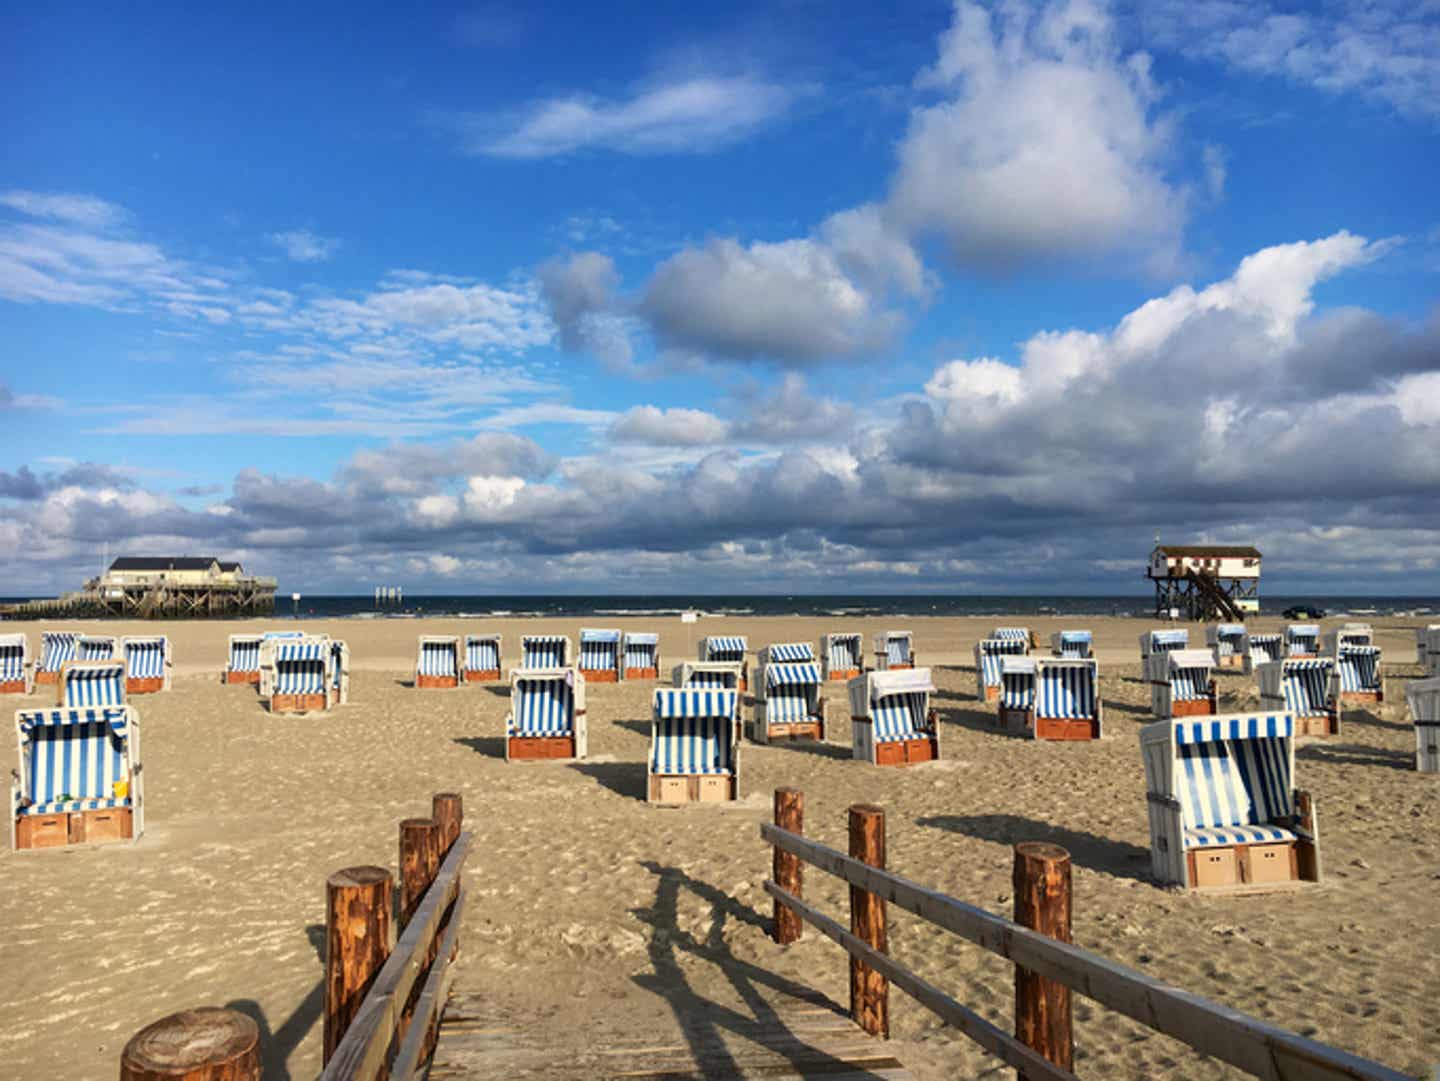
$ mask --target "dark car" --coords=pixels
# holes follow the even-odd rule
[[[1325,611],[1317,606],[1297,605],[1286,609],[1282,612],[1282,616],[1287,619],[1324,619]]]

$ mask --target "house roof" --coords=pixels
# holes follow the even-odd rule
[[[219,564],[221,572],[229,572],[240,573],[243,569],[241,564],[237,561],[220,561]]]
[[[110,566],[110,571],[175,571],[186,570],[201,571],[209,569],[218,562],[214,557],[181,557],[123,556],[115,559]]]
[[[1259,550],[1252,546],[1205,546],[1197,545],[1191,546],[1159,545],[1156,550],[1168,556],[1186,558],[1206,557],[1211,558],[1262,558]]]

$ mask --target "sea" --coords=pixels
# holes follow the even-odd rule
[[[808,617],[943,617],[1025,615],[1153,617],[1153,596],[972,595],[872,594],[856,595],[777,594],[773,595],[487,595],[406,595],[400,603],[377,604],[374,595],[302,595],[296,603],[284,592],[277,596],[276,616],[306,619],[458,617],[476,619],[542,617],[592,618],[621,617],[678,618],[682,613],[697,612],[703,617],[797,616]],[[1298,605],[1322,608],[1328,616],[1366,617],[1440,614],[1440,597],[1416,597],[1312,596],[1261,599],[1261,615],[1280,616],[1285,609]]]

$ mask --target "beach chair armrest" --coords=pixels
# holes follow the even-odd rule
[[[1179,811],[1181,807],[1179,800],[1174,797],[1166,796],[1151,792],[1147,792],[1146,797],[1148,801],[1174,810]]]

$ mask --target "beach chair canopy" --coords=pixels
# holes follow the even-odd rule
[[[724,690],[738,690],[742,674],[742,665],[738,662],[698,662],[684,661],[673,670],[674,685],[679,688],[690,688]]]
[[[1425,666],[1428,662],[1429,646],[1432,632],[1440,636],[1440,624],[1433,624],[1415,628],[1417,663]]]
[[[280,641],[274,646],[275,668],[275,682],[273,693],[279,695],[303,695],[324,694],[332,662],[331,644],[328,638],[314,638],[297,641]]]
[[[122,640],[122,648],[128,677],[134,679],[155,679],[164,677],[166,663],[169,658],[169,639],[163,635],[150,637],[127,637]]]
[[[1283,699],[1285,710],[1294,715],[1303,716],[1315,716],[1327,713],[1329,709],[1329,690],[1334,661],[1330,658],[1288,659],[1259,666],[1257,670],[1262,698]]]
[[[24,634],[0,634],[0,682],[22,681],[25,677],[25,665],[28,654],[28,642]]]
[[[1097,714],[1098,664],[1092,659],[1051,659],[1041,658],[1036,665],[1034,680],[1034,707],[1038,717],[1083,720],[1094,719]],[[1004,693],[1004,674],[1002,670],[1002,701]]]
[[[262,639],[261,635],[230,635],[229,640],[229,656],[228,667],[230,671],[243,672],[258,671],[260,666],[260,654]]]
[[[771,664],[766,667],[766,687],[777,687],[819,685],[822,681],[819,665],[813,663],[783,663]]]
[[[1327,633],[1327,652],[1335,653],[1346,647],[1369,646],[1374,644],[1374,630],[1369,624],[1357,623],[1347,623]]]
[[[459,640],[457,636],[421,636],[419,640],[419,652],[417,660],[417,673],[422,676],[458,678],[459,674],[457,667],[458,660]]]
[[[735,717],[739,695],[733,690],[690,689],[658,689],[653,693],[651,771],[662,774],[697,774],[720,775],[733,774],[735,767]]]
[[[501,636],[497,634],[467,635],[465,639],[465,667],[467,671],[499,671],[501,664]]]
[[[130,806],[132,796],[117,797],[114,791],[115,783],[132,777],[131,739],[137,728],[133,711],[127,706],[108,706],[21,711],[16,715],[19,744],[21,806],[16,809],[20,815],[36,815]]]
[[[1299,653],[1313,653],[1317,651],[1320,635],[1320,629],[1318,625],[1306,624],[1289,624],[1284,631],[1289,654],[1293,655]]]
[[[64,670],[63,677],[64,682],[62,707],[93,707],[120,706],[125,704],[125,663],[119,660],[74,661]]]
[[[765,669],[765,714],[767,723],[797,723],[806,721],[810,716],[822,679],[820,665],[812,660],[807,662],[768,664]]]
[[[825,661],[831,669],[842,670],[863,668],[863,636],[858,633],[843,632],[827,634],[824,638]]]
[[[1142,656],[1148,656],[1156,653],[1188,648],[1189,634],[1188,629],[1158,629],[1145,632],[1140,637],[1140,648]]]
[[[1200,720],[1185,719],[1173,722],[1179,779],[1179,798],[1186,849],[1297,840],[1297,835],[1288,825],[1295,813],[1291,775],[1293,718],[1283,714],[1231,715]]]
[[[875,636],[875,652],[885,657],[888,665],[892,666],[912,664],[913,649],[912,644],[913,639],[911,631],[885,631]]]
[[[702,661],[732,662],[743,662],[747,651],[747,638],[743,636],[727,636],[713,635],[701,639],[699,654]]]
[[[1193,701],[1208,698],[1210,691],[1210,674],[1215,660],[1208,650],[1185,650],[1170,651],[1168,655],[1168,678],[1174,700]]]
[[[1087,658],[1091,655],[1093,638],[1092,632],[1087,630],[1063,630],[1053,634],[1051,639],[1052,651],[1059,657]]]
[[[1037,658],[1016,655],[1001,657],[1000,674],[1000,705],[1007,709],[1026,710],[1034,708],[1037,665]]]
[[[44,631],[41,634],[41,650],[37,665],[37,670],[46,672],[57,671],[66,663],[78,659],[80,632]]]
[[[988,637],[994,639],[1019,639],[1028,642],[1030,637],[1029,629],[1022,627],[995,627]]]
[[[570,643],[568,637],[561,635],[528,635],[522,637],[521,643],[522,661],[521,667],[536,669],[565,667],[569,662]]]
[[[116,639],[111,636],[82,635],[79,639],[78,646],[78,659],[86,661],[95,660],[107,660],[114,659],[116,648]]]
[[[766,655],[769,662],[773,664],[778,663],[784,664],[798,662],[816,661],[815,651],[808,642],[771,644],[768,648]]]
[[[1028,654],[1028,641],[1015,638],[992,638],[980,640],[977,644],[980,671],[985,686],[999,686],[1003,661],[1006,657],[1023,656]]]
[[[1341,692],[1375,692],[1381,689],[1380,663],[1381,659],[1381,648],[1370,645],[1344,646],[1340,645],[1335,660],[1335,670]]]
[[[651,632],[627,632],[623,639],[624,664],[625,668],[647,668],[656,667],[659,647],[659,635]]]
[[[1440,724],[1440,676],[1425,679],[1413,680],[1407,684],[1406,693],[1412,721],[1421,724]]]
[[[873,725],[873,734],[876,743],[907,741],[932,733],[928,718],[929,697],[935,690],[929,668],[887,672],[871,672],[852,680],[849,686],[852,714],[869,717]]]
[[[1248,634],[1246,640],[1251,657],[1256,659],[1277,661],[1282,659],[1284,651],[1283,638],[1281,634]]]
[[[515,670],[511,672],[511,712],[506,735],[518,737],[564,737],[574,734],[576,701],[576,671],[571,668]]]
[[[582,628],[579,637],[579,668],[594,670],[614,670],[618,668],[620,654],[621,632],[615,629],[588,629]]]
[[[1240,654],[1245,634],[1244,624],[1222,623],[1207,628],[1207,643],[1215,649],[1217,657],[1225,657]]]

